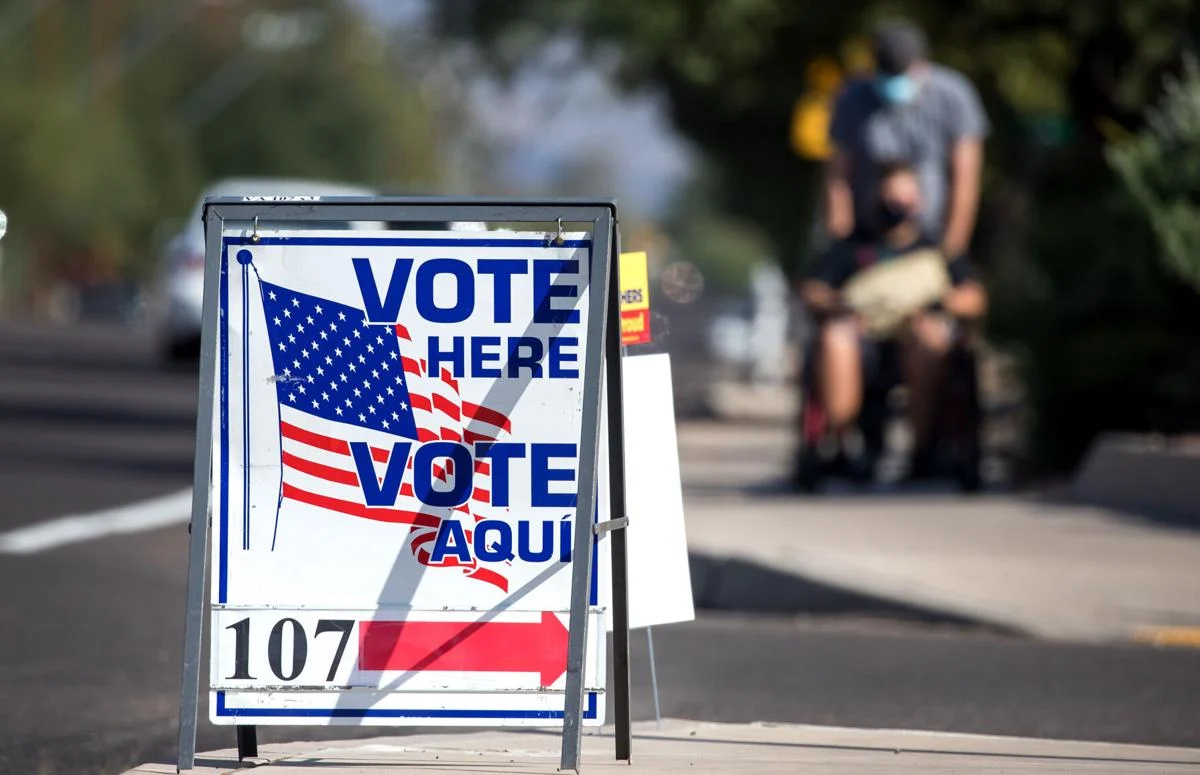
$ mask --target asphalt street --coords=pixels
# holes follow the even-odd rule
[[[662,707],[665,716],[730,722],[758,720],[874,727],[896,727],[1174,745],[1200,745],[1200,651],[1037,642],[964,627],[854,615],[757,615],[704,611],[695,623],[661,628],[654,633]],[[0,773],[116,773],[143,761],[172,760],[177,721],[187,546],[186,528],[179,524],[144,532],[109,536],[25,555],[0,554]],[[70,514],[87,513],[179,491],[190,484],[196,386],[193,372],[159,367],[144,335],[107,327],[50,328],[0,322],[0,533]],[[653,718],[644,633],[634,633],[635,718]],[[331,735],[310,727],[262,729],[260,740],[294,740],[348,735],[344,727]],[[201,723],[199,750],[230,746],[234,731]],[[376,735],[377,728],[349,732]]]

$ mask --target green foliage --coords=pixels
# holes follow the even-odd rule
[[[439,132],[401,63],[379,31],[367,25],[352,4],[339,0],[239,3],[169,5],[158,0],[124,0],[120,3],[59,3],[47,5],[0,53],[0,204],[10,215],[9,262],[22,244],[34,270],[24,273],[47,283],[69,267],[101,267],[125,273],[141,273],[154,258],[149,239],[159,223],[182,216],[205,184],[219,177],[251,175],[306,177],[369,183],[392,188],[430,187],[438,176]],[[258,12],[316,13],[316,33],[289,48],[256,47],[242,33]],[[212,97],[204,111],[192,112],[197,94]],[[106,74],[115,75],[109,89],[93,92]],[[173,14],[185,21],[172,29],[165,26]]]
[[[60,94],[31,94],[5,90],[5,98],[0,104],[1,145],[10,157],[3,160],[6,171],[1,192],[13,223],[36,228],[48,238],[52,238],[60,257],[68,258],[92,250],[110,256],[130,249],[122,225],[138,219],[153,202],[149,198],[148,176],[127,129],[119,116],[88,117]]]
[[[1020,355],[1032,419],[1031,438],[1038,463],[1051,469],[1068,469],[1077,462],[1098,430],[1179,432],[1196,426],[1200,419],[1200,349],[1194,346],[1194,332],[1200,331],[1200,297],[1169,276],[1158,259],[1154,237],[1140,212],[1101,166],[1090,173],[1078,172],[1073,180],[1058,174],[1039,199],[1039,225],[1030,235],[1029,250],[1038,260],[1012,280],[993,283],[990,336],[999,343],[1015,348]]]
[[[699,174],[679,199],[663,225],[674,244],[677,258],[691,262],[700,270],[705,279],[706,293],[722,296],[741,296],[749,290],[751,268],[756,264],[772,260],[770,245],[763,233],[753,224],[733,218],[719,208],[712,180]]]
[[[1130,141],[1112,146],[1108,155],[1109,161],[1153,227],[1160,245],[1163,259],[1180,277],[1200,291],[1200,136],[1200,66],[1194,57],[1187,57],[1182,77],[1168,77],[1160,104],[1150,112],[1147,126]]]

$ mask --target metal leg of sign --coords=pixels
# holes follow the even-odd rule
[[[237,747],[239,760],[258,757],[257,733],[257,727],[253,725],[243,726],[239,724],[236,728]]]
[[[615,329],[619,340],[619,325],[614,318],[608,319],[605,305],[592,305],[588,323],[582,411],[582,425],[573,553],[566,684],[560,769],[578,771],[581,756],[585,663],[590,604],[593,530],[587,529],[594,509],[599,451],[600,385],[606,336],[612,336],[606,329]],[[611,252],[615,225],[603,218],[593,231],[595,255],[603,258],[593,261],[589,281],[590,299],[608,299],[616,262]]]
[[[611,559],[612,563],[613,647],[614,679],[613,696],[615,739],[615,759],[630,762],[632,738],[630,694],[631,687],[630,668],[628,576],[627,553],[627,527],[612,531]],[[614,276],[609,290],[608,313],[613,326],[606,345],[609,471],[611,517],[626,519],[624,448],[622,359],[624,349],[621,344],[619,276]],[[620,238],[618,234],[614,240],[613,259],[614,275],[619,275]]]
[[[189,524],[190,539],[187,589],[185,609],[185,635],[177,753],[179,770],[191,769],[194,763],[199,704],[199,691],[203,634],[205,585],[208,570],[211,455],[217,348],[217,324],[221,239],[219,219],[206,219],[206,255],[199,377],[199,390],[191,520]]]
[[[630,661],[626,537],[626,528],[612,531],[612,566],[614,677],[613,697],[615,736],[615,759],[625,761],[631,761],[631,742],[632,738],[630,696],[631,681],[630,676]]]
[[[652,632],[652,627],[646,626],[647,637],[648,653],[650,669],[653,701],[655,710],[655,717],[657,726],[661,728],[662,721],[657,680],[654,644]]]

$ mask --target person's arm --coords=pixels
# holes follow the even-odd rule
[[[817,279],[810,279],[803,282],[800,292],[801,299],[806,308],[815,318],[820,319],[828,316],[840,310],[843,306],[840,293],[825,281]]]
[[[944,311],[957,318],[968,320],[981,319],[987,312],[987,293],[975,269],[966,256],[961,255],[948,262],[947,268],[952,287],[942,298],[941,306]]]
[[[982,165],[982,139],[978,137],[962,137],[956,141],[951,150],[949,169],[950,180],[947,219],[942,244],[943,250],[949,255],[961,255],[968,247],[975,224],[979,202]]]
[[[812,270],[802,279],[799,290],[801,300],[808,313],[819,321],[847,312],[840,289],[855,270],[853,255],[847,243],[840,241],[833,244],[817,258]]]
[[[850,179],[855,161],[852,150],[855,146],[854,139],[856,128],[861,122],[861,114],[855,84],[848,84],[835,98],[830,119],[829,136],[832,152],[824,167],[823,194],[824,225],[827,237],[833,241],[844,239],[852,233],[855,227],[855,210]]]
[[[948,133],[950,145],[948,163],[948,184],[946,218],[942,241],[942,247],[948,256],[963,256],[969,247],[978,211],[983,163],[983,144],[990,131],[989,121],[978,93],[970,81],[958,73],[947,80]]]
[[[850,235],[855,226],[853,200],[849,179],[851,160],[847,152],[835,146],[834,150],[825,167],[824,186],[824,201],[825,229],[830,239],[842,239]]]
[[[972,280],[952,288],[945,296],[942,301],[942,306],[944,310],[955,317],[969,320],[982,318],[987,311],[987,300],[986,291],[980,283]]]

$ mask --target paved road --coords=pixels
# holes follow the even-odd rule
[[[707,613],[694,623],[655,631],[663,711],[670,716],[723,721],[769,720],[859,726],[882,726],[1200,746],[1200,651],[1051,644],[1000,636],[982,630],[857,617],[751,616]],[[136,763],[172,757],[177,712],[186,544],[182,525],[142,533],[113,536],[25,556],[0,555],[0,766],[2,773],[115,773]],[[0,489],[0,533],[61,515],[91,511],[177,491],[190,481],[195,392],[193,375],[156,368],[145,341],[127,332],[101,329],[48,329],[0,323]],[[635,634],[634,665],[641,685],[635,693],[635,717],[652,718],[643,635]],[[202,726],[200,750],[229,746],[233,731]],[[321,730],[282,729],[263,732],[263,740],[314,738]]]

